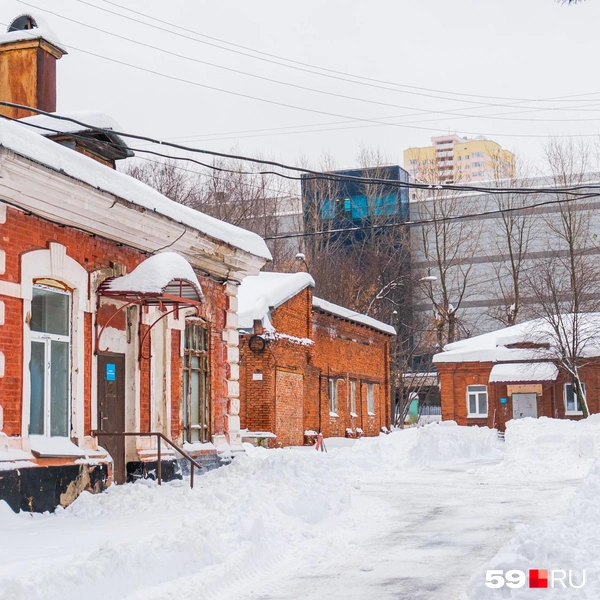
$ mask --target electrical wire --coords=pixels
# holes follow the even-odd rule
[[[337,75],[341,75],[365,81],[380,83],[415,90],[425,91],[461,97],[483,98],[497,100],[505,100],[517,102],[539,102],[543,100],[506,97],[490,96],[433,89],[391,82],[335,70],[320,66],[302,62],[272,54],[198,32],[184,27],[178,24],[171,23],[151,16],[107,0],[102,0],[107,4],[114,6],[153,21],[175,28],[178,31],[172,31],[163,27],[160,27],[96,5],[84,0],[75,0],[78,2],[104,12],[115,15],[128,20],[187,39],[200,43],[207,43],[198,39],[183,35],[180,31],[185,31],[196,36],[212,40],[261,55],[299,65],[316,69]],[[597,95],[597,91],[584,94],[579,94],[571,97]],[[229,52],[235,52],[229,48],[224,48],[211,43],[210,45]],[[261,60],[259,57],[240,52],[236,52],[254,59]],[[439,99],[452,100],[451,98],[441,98],[437,96],[427,96]],[[289,68],[294,68],[289,65],[274,63]],[[359,84],[360,82],[348,80],[352,83]],[[326,76],[321,73],[313,73],[317,75]],[[552,100],[559,100],[563,97],[559,97]],[[482,101],[475,101],[476,105]],[[392,89],[391,91],[401,91]],[[360,85],[369,85],[364,83]]]
[[[269,174],[291,179],[303,181],[314,179],[320,179],[330,181],[350,181],[361,183],[375,184],[412,189],[433,190],[446,190],[464,192],[479,192],[501,194],[535,194],[552,192],[557,193],[573,193],[595,189],[600,189],[600,184],[579,184],[570,186],[540,187],[536,188],[500,187],[494,187],[473,185],[441,184],[432,184],[371,177],[356,176],[332,172],[324,172],[265,159],[195,148],[142,135],[118,131],[111,129],[99,127],[68,116],[48,112],[40,109],[6,101],[0,101],[0,105],[29,111],[62,121],[68,121],[90,130],[94,130],[105,134],[146,141],[159,145],[195,153],[264,165],[301,173],[301,176],[292,176],[273,171],[260,172],[257,174]],[[3,117],[9,120],[19,122],[26,125],[59,133],[65,133],[60,131],[25,122],[9,117]],[[195,161],[186,157],[164,156],[177,160],[186,160]],[[207,163],[198,162],[202,167],[215,168]],[[136,149],[136,151],[158,154],[147,150]]]
[[[439,128],[421,127],[409,124],[384,122],[375,118],[354,117],[337,113],[290,104],[217,87],[153,70],[76,47],[72,45],[62,44],[66,47],[100,59],[172,80],[223,93],[243,98],[291,109],[340,118],[347,120],[401,128],[428,131],[439,133]],[[572,137],[567,135],[555,135],[491,133],[464,131],[465,134],[477,136],[528,138],[541,138]],[[581,137],[595,137],[595,134],[582,134]],[[35,37],[35,33],[31,33],[31,37]]]
[[[488,115],[459,114],[452,111],[427,109],[367,99],[310,87],[267,77],[218,64],[175,52],[100,28],[40,7],[23,0],[16,0],[21,3],[73,23],[124,41],[128,42],[166,54],[170,56],[234,73],[277,84],[342,99],[374,105],[411,110],[418,112],[401,116],[402,118],[427,114],[431,114],[451,116],[461,119],[473,118],[499,120],[537,122],[580,122],[599,121],[600,117],[557,119],[513,118],[500,115],[520,114],[524,112],[539,112],[559,110],[581,111],[583,107],[579,107],[575,109],[561,109],[538,107],[528,107],[515,113],[504,113]],[[503,104],[493,105],[487,104],[475,108],[484,108],[490,106],[507,107],[511,104]]]
[[[328,235],[361,231],[369,231],[393,228],[405,228],[436,223],[478,218],[499,214],[504,214],[512,212],[523,212],[545,206],[568,203],[576,201],[600,197],[599,185],[585,185],[566,188],[538,188],[535,193],[575,193],[572,197],[562,198],[538,202],[525,206],[519,206],[488,210],[475,213],[455,215],[410,221],[405,220],[399,223],[395,221],[378,225],[358,226],[330,229],[320,231],[289,233],[263,237],[264,241],[285,239],[314,237],[318,235]],[[65,133],[60,131],[29,123],[20,122],[24,125],[56,133]],[[89,129],[94,129],[100,132],[117,134],[125,137],[125,134],[88,125],[84,125]],[[508,188],[489,188],[487,193],[505,193]],[[599,188],[599,192],[580,194],[575,192]],[[164,157],[185,160],[192,160],[186,157],[175,157],[164,155]],[[219,170],[226,170],[203,163],[202,166]],[[57,118],[77,122],[77,120],[62,116]],[[17,119],[2,116],[7,120],[21,122]],[[76,134],[70,134],[77,138],[86,139]],[[533,189],[529,188],[526,193],[534,193]],[[525,193],[525,187],[517,193]],[[386,182],[391,180],[375,180],[379,182]],[[0,102],[1,105],[14,103]],[[114,146],[118,144],[106,142]],[[510,191],[516,192],[514,188]]]

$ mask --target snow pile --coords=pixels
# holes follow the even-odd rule
[[[196,290],[200,298],[203,298],[201,287],[193,268],[184,257],[174,252],[163,252],[149,257],[140,264],[129,274],[109,280],[106,288],[111,291],[151,293],[161,294],[170,282],[176,279],[180,279],[189,282]]]
[[[196,210],[173,201],[147,185],[123,173],[118,172],[92,159],[43,137],[32,131],[24,124],[0,120],[0,145],[18,154],[85,183],[96,189],[102,190],[150,211],[157,213],[221,241],[260,257],[270,259],[271,255],[263,239],[256,234],[204,214]]]
[[[314,452],[265,451],[239,457],[229,466],[209,473],[197,479],[195,489],[191,490],[181,483],[161,486],[146,482],[110,488],[107,493],[95,496],[84,492],[71,506],[52,515],[39,515],[29,522],[43,520],[69,548],[67,556],[43,555],[44,563],[32,570],[31,562],[41,550],[29,550],[27,558],[8,566],[0,564],[0,600],[61,600],[81,597],[84,589],[86,600],[105,599],[107,590],[119,590],[118,597],[161,598],[161,586],[176,579],[192,577],[202,584],[202,597],[220,597],[221,591],[235,580],[254,571],[276,568],[279,560],[304,548],[319,554],[323,544],[347,544],[347,540],[338,536],[329,541],[328,532],[335,531],[338,520],[350,507],[350,487],[346,481],[347,469],[337,468],[335,455]]]
[[[416,441],[410,452],[411,459],[417,463],[451,463],[457,460],[500,456],[501,450],[501,444],[498,440],[497,431],[486,427],[472,426],[467,427],[459,426],[453,421],[443,421],[439,423],[433,423],[416,429]]]
[[[576,421],[543,417],[537,419],[531,418],[508,421],[505,437],[506,444],[505,457],[499,469],[509,472],[514,476],[518,475],[526,478],[535,473],[543,472],[548,476],[564,477],[569,475],[578,476],[584,475],[589,469],[594,458],[600,458],[600,413],[584,420]]]
[[[550,600],[566,598],[597,600],[600,596],[600,474],[600,462],[597,461],[572,502],[563,514],[542,526],[519,526],[514,537],[486,564],[471,578],[467,588],[467,597],[471,600],[496,600],[500,598],[546,598]],[[564,589],[558,582],[553,588],[545,589],[537,595],[527,585],[516,590],[504,587],[502,591],[485,586],[485,572],[489,569],[504,570],[517,569],[527,573],[529,569],[572,570],[574,585],[580,585],[582,581],[582,571],[586,570],[586,583],[582,589]]]
[[[242,282],[238,291],[238,302],[239,328],[244,329],[252,329],[255,320],[262,320],[265,327],[271,326],[267,316],[272,308],[276,308],[299,293],[307,287],[314,287],[315,283],[313,278],[306,272],[292,273],[283,273],[263,272],[256,276],[248,276]]]
[[[394,327],[390,325],[363,314],[359,313],[317,297],[313,297],[313,307],[325,312],[336,315],[336,316],[353,321],[384,332],[391,335],[396,335],[396,331]]]
[[[7,44],[25,40],[30,40],[42,38],[50,42],[65,54],[67,54],[67,49],[62,43],[43,17],[37,11],[34,13],[29,11],[25,14],[32,18],[35,26],[31,29],[27,30],[17,30],[5,33],[0,35],[0,44]],[[19,16],[12,20],[11,25],[19,18]]]
[[[44,136],[51,136],[56,134],[56,132],[67,133],[74,133],[91,130],[95,128],[123,131],[122,127],[110,116],[102,112],[90,110],[79,110],[75,111],[62,111],[59,113],[51,113],[86,123],[87,125],[83,126],[68,120],[64,119],[55,118],[51,116],[40,114],[20,119],[19,121],[26,124],[31,127],[31,130]]]

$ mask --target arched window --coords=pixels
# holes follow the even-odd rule
[[[70,292],[57,282],[55,287],[51,281],[44,280],[44,284],[35,283],[32,292],[30,330],[31,355],[30,368],[30,435],[36,435],[70,437],[70,388],[71,338],[72,322],[71,309],[72,301]]]

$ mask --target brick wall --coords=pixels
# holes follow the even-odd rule
[[[343,435],[347,429],[361,428],[365,435],[377,435],[383,426],[390,427],[389,336],[360,324],[344,320],[320,311],[314,311],[313,316],[313,338],[315,342],[313,357],[313,364],[322,373],[320,389],[321,428],[324,436]],[[338,417],[329,416],[329,400],[326,380],[331,377],[341,379],[338,385]],[[356,391],[357,417],[350,417],[350,380],[356,381]],[[374,384],[375,402],[375,410],[373,415],[369,415],[367,409],[367,383]],[[309,412],[311,418],[305,422],[306,429],[315,429],[314,413],[318,413],[319,400],[313,395],[308,401],[312,404],[316,403]]]
[[[15,209],[7,207],[6,222],[0,224],[0,247],[6,251],[6,272],[0,275],[0,281],[20,283],[20,261],[23,254],[30,251],[48,248],[49,242],[56,242],[66,247],[66,253],[89,272],[110,268],[112,263],[123,263],[129,272],[147,257],[145,253],[71,228],[57,225]],[[21,435],[22,404],[23,308],[21,299],[0,295],[4,303],[5,321],[0,327],[0,350],[6,357],[5,376],[0,378],[0,401],[4,414],[4,432],[11,437]],[[227,406],[227,384],[226,345],[222,338],[228,300],[221,283],[207,277],[198,276],[206,301],[200,309],[200,315],[209,322],[211,347],[210,379],[212,434],[225,433]],[[84,360],[84,419],[85,433],[89,434],[91,428],[92,340],[94,329],[91,313],[86,313],[84,324],[85,337]],[[174,433],[181,434],[178,424],[181,382],[178,331],[173,330],[171,339],[174,361],[171,367],[171,392],[173,399],[171,427]],[[150,372],[148,359],[140,362],[140,410],[142,430],[150,428]],[[124,312],[111,322],[111,327],[124,330],[126,326]],[[105,322],[112,312],[110,302],[100,310],[99,323]],[[150,346],[145,344],[144,353],[148,355]],[[137,333],[137,322],[133,328],[133,335]],[[144,331],[147,326],[142,324],[140,331]]]
[[[460,425],[494,426],[503,432],[507,421],[513,419],[513,409],[512,400],[506,384],[489,384],[489,377],[494,363],[488,362],[470,362],[466,363],[437,363],[440,378],[442,420],[454,420]],[[565,414],[564,383],[570,383],[570,379],[561,371],[556,382],[542,384],[542,393],[538,394],[537,401],[538,416],[545,416],[553,418],[561,418],[580,419],[580,416]],[[586,387],[586,397],[591,414],[600,412],[600,358],[589,359],[580,370],[580,376]],[[469,385],[487,385],[488,403],[488,418],[478,418],[468,417],[467,398],[467,389]],[[501,398],[507,398],[506,403],[501,403]]]
[[[273,311],[271,321],[278,333],[312,339],[315,344],[306,346],[283,339],[270,339],[264,352],[256,355],[248,347],[249,334],[241,335],[240,342],[241,372],[241,427],[256,431],[269,431],[277,434],[277,445],[296,445],[302,443],[304,430],[322,431],[325,436],[344,436],[347,429],[362,429],[366,435],[377,435],[381,427],[390,425],[389,356],[389,336],[356,323],[346,321],[329,314],[312,310],[312,290],[307,288]],[[338,417],[331,417],[329,413],[328,376],[338,378]],[[285,383],[283,395],[275,379],[282,370],[294,377],[294,395]],[[375,412],[369,416],[367,409],[367,383],[375,385]],[[350,416],[350,379],[356,382],[357,417]],[[300,377],[303,385],[302,426],[298,427],[300,410],[297,400]]]

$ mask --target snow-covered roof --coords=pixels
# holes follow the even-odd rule
[[[91,110],[80,110],[76,111],[61,111],[60,116],[71,118],[88,124],[90,127],[83,126],[68,120],[56,118],[47,115],[41,114],[23,118],[19,120],[29,126],[37,126],[53,130],[51,131],[30,127],[30,129],[44,136],[56,135],[55,132],[66,133],[75,133],[97,128],[122,131],[120,125],[111,117],[105,113]],[[57,115],[60,113],[52,113]]]
[[[0,145],[18,154],[85,183],[93,187],[112,194],[136,205],[157,213],[202,233],[259,257],[270,259],[271,255],[264,241],[259,235],[229,224],[171,200],[149,186],[127,175],[114,170],[88,157],[53,142],[31,131],[24,124],[0,120]]]
[[[552,359],[556,353],[553,348],[555,344],[550,325],[545,319],[537,319],[445,345],[444,351],[433,356],[433,363],[474,362],[514,362],[544,360]],[[581,346],[581,354],[587,357],[600,356],[600,335],[596,336],[596,332],[600,333],[600,313],[579,314],[578,327],[581,339],[587,342]],[[562,315],[566,333],[568,336],[573,315]],[[538,347],[511,347],[509,346],[528,344]],[[547,345],[547,349],[542,346]]]
[[[348,320],[356,322],[392,335],[396,335],[396,331],[394,327],[390,325],[363,314],[361,314],[346,308],[316,297],[313,297],[313,307]]]
[[[141,263],[129,274],[109,280],[106,284],[105,289],[111,292],[127,292],[141,294],[163,294],[171,282],[179,279],[189,283],[195,290],[199,299],[203,298],[201,287],[196,275],[188,261],[182,256],[174,252],[164,252],[149,257]]]
[[[18,30],[0,34],[0,44],[6,44],[24,40],[29,40],[42,38],[49,42],[59,49],[63,54],[67,54],[67,50],[58,37],[42,16],[28,12],[27,15],[21,15],[31,17],[36,25],[33,29],[25,30]]]
[[[248,276],[241,283],[238,293],[238,308],[239,328],[244,329],[252,329],[255,320],[260,320],[269,328],[265,320],[272,308],[276,308],[294,296],[307,287],[314,287],[315,283],[313,278],[306,272],[292,273],[282,273],[262,272],[255,276]]]
[[[550,381],[555,381],[558,376],[558,368],[554,363],[546,362],[527,362],[525,363],[509,363],[495,364],[492,369],[489,379],[489,383],[528,383]]]

